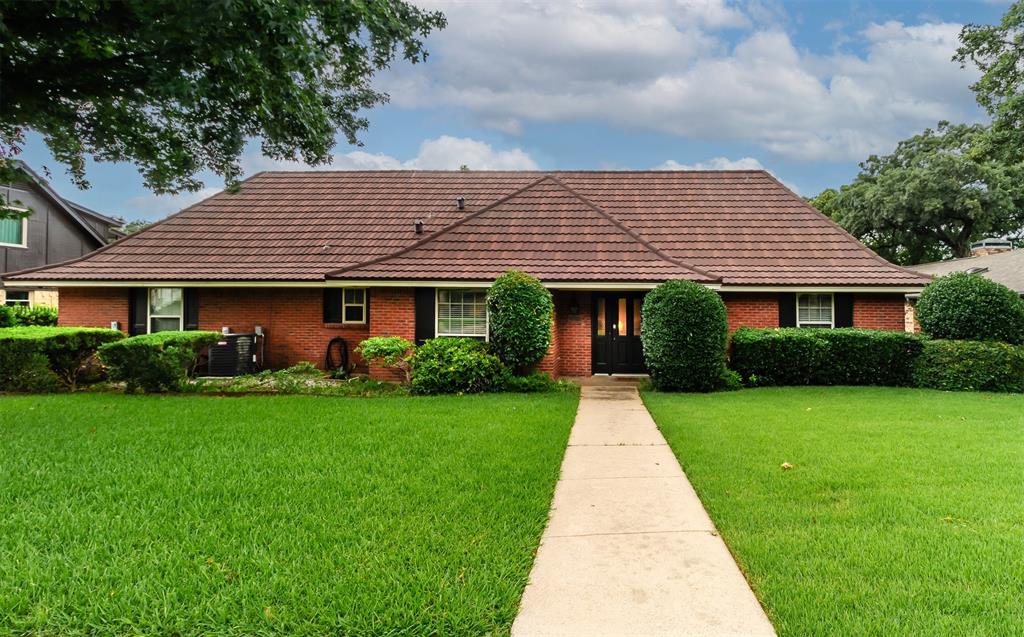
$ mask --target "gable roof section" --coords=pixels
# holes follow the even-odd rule
[[[78,260],[4,277],[24,281],[321,282],[333,275],[353,280],[357,274],[396,280],[398,270],[411,280],[427,280],[428,269],[442,279],[462,280],[519,266],[549,281],[658,280],[679,276],[708,281],[720,279],[725,286],[922,286],[928,279],[880,258],[764,171],[567,171],[563,172],[417,171],[261,172],[244,181],[237,192],[222,192]],[[424,220],[425,235],[414,234],[414,221]],[[455,207],[458,196],[466,197],[465,211]]]
[[[399,252],[331,273],[328,278],[348,279],[443,280],[490,281],[509,269],[520,269],[547,282],[586,281],[619,282],[656,282],[677,278],[706,282],[719,281],[718,277],[666,255],[591,203],[580,197],[555,177],[548,175]]]
[[[83,230],[87,235],[95,240],[100,247],[110,242],[109,237],[102,236],[94,227],[82,218],[79,206],[63,198],[41,177],[23,161],[17,159],[16,164],[18,169],[27,177],[27,181],[36,186],[57,208],[63,212]],[[99,213],[89,212],[99,217]]]

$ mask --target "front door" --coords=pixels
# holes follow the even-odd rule
[[[633,373],[642,373],[646,371],[643,360],[642,344],[640,340],[642,293],[620,293],[594,294],[592,325],[592,369],[595,374]]]

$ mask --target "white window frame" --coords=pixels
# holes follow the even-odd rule
[[[341,314],[342,324],[367,324],[367,307],[368,295],[367,288],[342,288],[342,301]],[[361,320],[355,321],[346,320],[346,307],[361,307],[362,311]],[[350,303],[346,302],[346,291],[362,291],[363,295],[362,303]]]
[[[13,248],[20,248],[24,249],[28,247],[28,217],[22,217],[21,221],[22,223],[22,243],[12,243],[0,242],[0,247]],[[10,210],[15,210],[25,212],[29,209],[16,206],[7,206],[6,208]]]
[[[152,329],[152,318],[165,319],[178,318],[178,331],[184,331],[185,301],[184,288],[171,287],[165,288],[153,288],[147,288],[147,334],[154,333]],[[181,293],[181,313],[178,315],[162,315],[152,314],[152,291],[158,289],[178,289]]]
[[[449,292],[461,292],[482,293],[486,295],[486,290],[478,288],[435,288],[435,302],[434,306],[435,322],[434,328],[435,336],[444,337],[483,338],[485,342],[489,342],[489,311],[486,304],[486,299],[484,304],[485,314],[485,334],[479,334],[442,333],[439,328],[440,302],[439,298],[442,291]]]
[[[834,293],[828,293],[817,292],[813,293],[800,293],[796,295],[796,306],[795,310],[796,316],[796,326],[799,328],[809,327],[807,328],[824,328],[833,329],[835,326],[835,300]],[[800,298],[809,296],[828,296],[830,303],[830,321],[827,326],[822,322],[802,322],[800,319]]]
[[[31,292],[23,290],[8,290],[5,294],[4,305],[9,307],[24,306],[31,308],[33,305]],[[24,293],[27,298],[23,301],[19,299],[13,302],[9,295],[13,292],[19,294]]]

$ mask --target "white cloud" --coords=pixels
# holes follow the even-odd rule
[[[496,150],[489,144],[478,140],[444,135],[422,142],[416,156],[404,161],[390,155],[369,153],[357,151],[334,155],[332,164],[310,167],[299,162],[274,160],[258,154],[247,154],[243,160],[243,169],[248,174],[263,170],[381,170],[414,169],[456,170],[465,165],[474,170],[537,170],[538,166],[528,153],[518,148],[507,150]]]
[[[736,160],[732,160],[725,157],[716,157],[704,162],[699,162],[692,164],[683,164],[674,160],[668,160],[659,165],[654,167],[654,170],[760,170],[764,168],[760,161],[752,157],[744,157]]]
[[[451,2],[437,4],[449,18],[449,27],[428,39],[429,61],[424,65],[399,65],[379,78],[380,87],[390,93],[393,103],[402,107],[443,106],[466,108],[481,123],[515,135],[528,122],[594,121],[652,129],[692,139],[753,142],[780,156],[807,161],[862,159],[871,153],[889,151],[896,141],[941,119],[971,120],[979,114],[968,87],[977,74],[951,61],[961,25],[944,23],[903,24],[895,21],[871,25],[853,37],[863,52],[816,54],[797,48],[788,34],[776,25],[783,21],[769,3],[746,4],[743,11],[721,1],[658,0],[650,2],[499,3]]]
[[[121,215],[128,221],[139,219],[157,220],[178,211],[220,192],[223,188],[213,187],[207,187],[195,192],[184,192],[172,195],[147,194],[130,198],[120,207],[126,211]]]

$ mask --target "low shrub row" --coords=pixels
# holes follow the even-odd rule
[[[518,376],[492,352],[490,344],[470,338],[441,337],[429,340],[419,347],[401,337],[374,337],[361,342],[356,351],[368,361],[403,372],[412,393],[423,394],[475,393],[504,391],[521,393],[553,391],[560,386],[546,374],[538,371]]]
[[[914,382],[918,387],[956,391],[1024,392],[1024,347],[997,342],[942,340],[925,341],[922,353],[917,359],[914,374]]]
[[[855,385],[912,386],[946,390],[1024,392],[1024,347],[997,342],[953,340],[931,340],[925,337],[899,332],[852,329],[818,330],[790,328],[776,329],[742,328],[733,335],[731,365],[746,386],[787,385]]]
[[[56,308],[45,306],[39,306],[31,307],[23,305],[11,306],[0,305],[0,328],[37,326],[44,327],[52,327],[57,325],[58,314]]]
[[[123,338],[123,334],[114,330],[94,328],[16,327],[0,329],[0,391],[34,391],[39,392],[54,391],[64,388],[75,390],[81,375],[89,370],[89,364],[100,347]]]
[[[110,380],[125,382],[127,393],[141,389],[145,392],[178,391],[185,380],[193,375],[200,355],[210,346],[220,340],[220,333],[205,331],[169,331],[137,336],[106,344],[99,349],[99,357],[107,367]]]
[[[766,329],[741,328],[732,337],[731,368],[739,374],[745,384],[753,386],[774,385],[867,385],[908,386],[913,384],[914,364],[922,349],[922,337],[901,332],[847,328],[825,330],[792,328]]]

